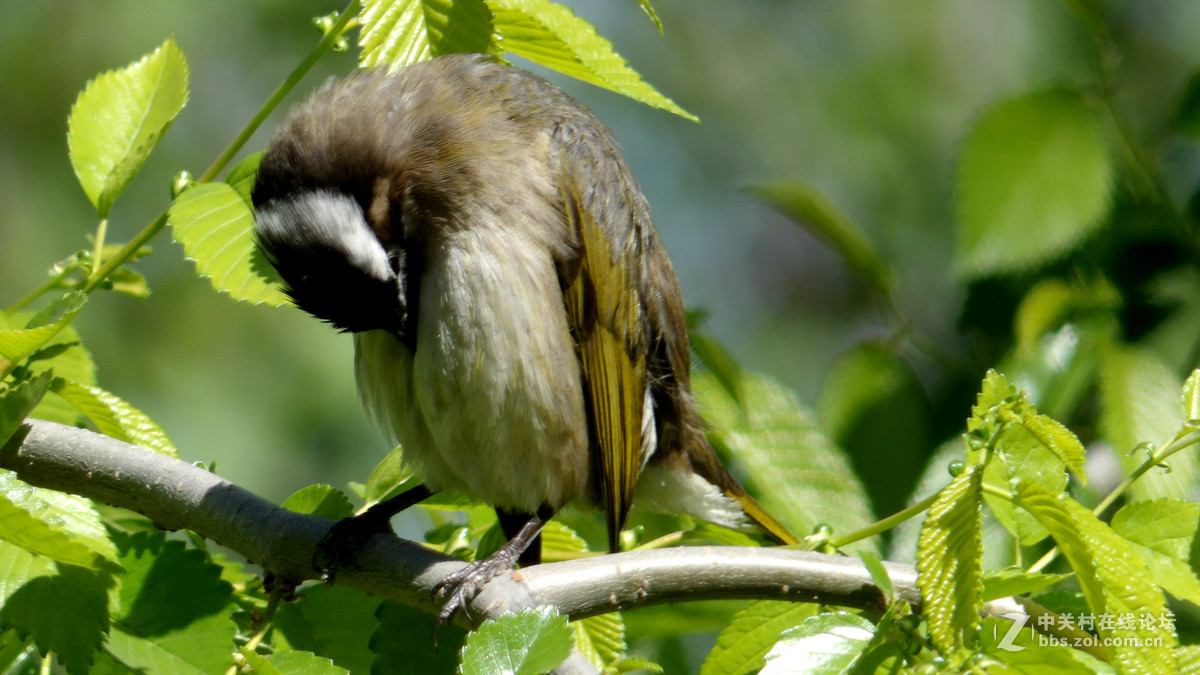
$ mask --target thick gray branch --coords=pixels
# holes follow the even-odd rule
[[[26,483],[92,498],[141,513],[166,530],[186,528],[230,548],[284,580],[297,583],[320,576],[312,564],[314,549],[333,521],[287,511],[207,471],[177,460],[90,431],[29,419],[0,451],[0,467],[15,471]],[[576,618],[622,609],[699,599],[732,598],[784,599],[841,606],[883,608],[886,600],[858,559],[791,550],[728,547],[685,547],[632,552],[533,566],[489,582],[470,607],[477,620],[547,603]],[[437,582],[464,563],[393,536],[377,534],[356,555],[356,566],[340,568],[337,582],[428,610],[435,608],[431,595]],[[899,598],[920,605],[914,568],[885,562]]]

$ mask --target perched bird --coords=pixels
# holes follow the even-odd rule
[[[509,541],[489,559],[475,562],[441,584],[452,591],[439,620],[464,606],[486,579],[538,558],[537,534],[552,515],[569,501],[598,505],[606,512],[609,548],[615,550],[636,490],[641,504],[735,527],[756,523],[780,543],[797,539],[761,508],[719,462],[707,439],[690,390],[690,354],[681,294],[670,262],[651,222],[648,205],[609,131],[574,99],[535,75],[476,55],[447,55],[391,72],[370,69],[327,84],[289,114],[261,159],[253,194],[256,240],[298,307],[354,336],[356,377],[361,400],[375,421],[399,443],[424,485],[358,517],[358,524],[383,530],[392,514],[438,490],[460,491],[495,507]]]

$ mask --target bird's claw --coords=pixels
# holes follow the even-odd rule
[[[469,604],[488,581],[514,569],[515,557],[505,550],[501,549],[488,558],[470,563],[448,575],[435,585],[433,595],[436,600],[449,591],[449,595],[434,622],[434,644],[436,647],[436,634],[441,625],[449,621],[456,612],[460,611],[470,620]]]

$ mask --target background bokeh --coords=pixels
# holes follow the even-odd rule
[[[632,2],[567,2],[600,30],[647,80],[703,121],[698,125],[577,82],[551,75],[612,127],[649,199],[690,307],[708,310],[707,328],[748,368],[776,376],[812,405],[829,365],[852,344],[890,330],[878,306],[830,249],[742,190],[757,182],[788,177],[812,184],[858,223],[897,270],[899,309],[925,337],[966,359],[972,344],[956,330],[965,287],[950,272],[954,234],[952,186],[956,146],[982,106],[1009,94],[1091,79],[1089,37],[1065,3],[1048,0],[844,0],[840,2],[661,0],[655,3],[666,30],[662,36]],[[97,221],[66,159],[66,119],[75,96],[96,73],[129,64],[174,34],[191,67],[191,101],[112,213],[109,240],[124,241],[167,207],[171,178],[179,169],[201,172],[320,37],[308,20],[342,5],[319,0],[210,3],[174,1],[18,2],[4,0],[0,36],[0,306],[6,307],[42,282],[50,264],[84,246]],[[309,483],[362,480],[387,447],[358,409],[352,381],[350,340],[294,310],[247,306],[215,294],[164,232],[153,243],[155,254],[139,264],[154,293],[147,301],[99,293],[76,323],[99,368],[99,383],[146,411],[166,429],[188,460],[217,461],[219,473],[274,501]],[[1122,97],[1136,122],[1161,120],[1200,60],[1200,3],[1163,1],[1112,3],[1118,42],[1127,45]],[[294,101],[326,77],[353,69],[354,54],[327,56],[299,87]],[[947,385],[919,360],[912,363],[930,392]],[[1172,161],[1197,165],[1195,147],[1180,147]],[[261,149],[281,110],[246,148]]]

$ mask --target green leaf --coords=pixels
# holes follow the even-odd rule
[[[230,168],[226,174],[225,183],[231,186],[243,199],[249,208],[253,209],[252,192],[260,162],[264,151],[258,151],[249,155]]]
[[[894,599],[895,594],[893,585],[890,576],[878,557],[868,551],[860,551],[859,556],[875,583],[887,598]]]
[[[1200,420],[1200,368],[1192,372],[1187,379],[1184,385],[1181,397],[1184,410],[1184,415],[1187,420]]]
[[[112,571],[116,569],[117,555],[98,514],[89,501],[84,498],[35,487],[22,482],[10,471],[0,470],[0,538],[33,553],[46,556],[54,560],[91,569]]]
[[[499,46],[506,51],[590,84],[612,90],[648,105],[668,111],[694,121],[698,120],[641,79],[614,50],[611,43],[598,35],[592,25],[576,16],[569,8],[546,0],[491,0],[488,4],[493,13],[495,28],[501,39]]]
[[[778,601],[757,601],[735,614],[728,626],[717,636],[716,645],[706,658],[700,669],[700,675],[741,675],[758,672],[764,665],[766,656],[785,631],[800,625],[819,611],[818,605]]]
[[[1190,135],[1195,138],[1200,138],[1200,71],[1196,71],[1190,78],[1180,98],[1179,103],[1174,115],[1173,125],[1178,132]]]
[[[546,606],[535,609],[524,608],[517,612],[486,621],[474,632],[468,636],[460,654],[461,664],[459,672],[465,675],[490,675],[494,673],[510,673],[514,675],[539,675],[554,669],[569,656],[573,645],[573,631],[568,625],[567,617],[559,615],[553,607]]]
[[[210,183],[190,187],[171,204],[169,218],[176,240],[183,245],[187,256],[195,261],[200,275],[210,278],[215,290],[229,293],[234,299],[277,306],[290,304],[280,285],[279,277],[254,242],[252,231],[253,215],[248,205],[235,189],[224,183]]]
[[[117,534],[113,536],[121,553],[120,561],[126,572],[112,598],[111,613],[115,627],[108,638],[108,650],[125,665],[151,672],[222,672],[230,666],[237,627],[232,618],[235,608],[231,586],[221,578],[222,568],[211,562],[203,551],[186,547],[182,541],[168,541],[162,533]]]
[[[314,515],[334,520],[338,520],[354,515],[354,507],[343,492],[331,486],[324,484],[315,484],[303,488],[293,493],[281,504],[283,508],[300,513]]]
[[[982,605],[981,563],[982,551],[980,510],[979,506],[983,471],[980,466],[971,466],[956,478],[943,490],[929,510],[919,538],[917,557],[918,582],[931,638],[942,654],[949,654],[966,644],[966,640],[977,631],[979,624],[979,610]]]
[[[1097,659],[1084,651],[1067,646],[1046,644],[1045,637],[1035,633],[1032,626],[1018,632],[1010,642],[1001,646],[1000,641],[1008,636],[1013,624],[1006,620],[995,618],[983,619],[980,633],[981,651],[994,661],[999,663],[986,668],[986,673],[1000,675],[1114,675],[1118,672],[1112,666]]]
[[[851,614],[840,613],[836,614],[824,614],[807,619],[801,626],[787,631],[767,655],[760,675],[807,675],[813,673],[848,673],[869,645],[875,634],[875,626],[865,619]]]
[[[109,619],[106,609],[106,588],[112,583],[110,574],[71,565],[61,565],[11,545],[0,543],[0,569],[4,570],[0,593],[3,598],[3,606],[0,610],[0,624],[14,628],[21,637],[32,636],[42,654],[53,651],[69,672],[85,673],[109,628]]]
[[[689,340],[692,350],[699,361],[698,365],[710,372],[717,382],[731,398],[736,406],[744,405],[741,388],[742,370],[730,353],[714,338],[702,331],[692,329],[689,333]]]
[[[1082,444],[1072,432],[1060,423],[1053,419],[1044,415],[1028,414],[1033,411],[1030,404],[1030,410],[1020,414],[1020,420],[1023,427],[1037,440],[1040,445],[1048,450],[1086,485],[1086,476],[1084,472],[1085,450]]]
[[[1142,558],[1158,584],[1175,596],[1200,605],[1200,581],[1192,564],[1193,548],[1200,523],[1200,504],[1174,499],[1161,499],[1151,501],[1133,502],[1125,506],[1114,515],[1111,524],[1112,529],[1131,543],[1135,552]]]
[[[0,394],[0,447],[5,444],[39,403],[49,388],[52,377],[52,373],[42,373],[41,375],[25,381]]]
[[[744,373],[741,385],[745,403],[739,408],[709,374],[696,372],[692,387],[713,429],[708,436],[714,445],[727,450],[744,480],[766,511],[796,532],[807,532],[820,522],[828,525],[837,533],[848,533],[867,526],[874,520],[867,495],[844,453],[820,432],[813,413],[799,404],[792,393],[771,379],[757,374]],[[868,540],[847,546],[848,551],[875,550],[879,542]]]
[[[401,673],[413,671],[414,664],[420,664],[422,672],[430,673],[453,673],[458,663],[458,651],[468,632],[454,625],[445,625],[438,629],[438,647],[435,651],[430,644],[434,618],[428,613],[391,601],[384,601],[375,614],[379,622],[370,638],[370,649],[376,656],[367,670],[360,670],[352,668],[352,672]],[[317,624],[322,629],[326,628],[325,624]]]
[[[179,457],[178,451],[162,429],[144,413],[117,396],[100,388],[56,378],[52,391],[67,400],[92,421],[102,433],[126,442],[140,446],[171,457]]]
[[[157,50],[122,70],[107,72],[92,80],[76,101],[70,113],[68,137],[69,154],[76,174],[85,192],[102,218],[107,218],[112,203],[124,189],[187,101],[188,71],[186,59],[170,37]]]
[[[1037,573],[1028,572],[1019,566],[1013,566],[1008,568],[984,571],[982,578],[983,584],[981,598],[985,602],[996,599],[1011,596],[1026,595],[1046,588],[1070,577],[1070,574],[1059,574]]]
[[[885,296],[890,294],[894,280],[894,271],[879,258],[869,240],[853,221],[828,201],[812,186],[794,182],[775,182],[748,187],[748,191],[762,199],[797,223],[808,227],[812,232],[832,246],[843,258],[851,269],[863,277],[873,290]]]
[[[283,634],[291,647],[332,659],[335,664],[354,673],[369,673],[374,657],[374,639],[372,635],[381,626],[375,616],[380,607],[381,599],[343,586],[328,586],[318,584],[304,587],[302,600],[280,606],[275,621],[276,630]],[[430,623],[415,639],[420,639],[426,651],[431,651],[429,640],[432,631]]]
[[[239,650],[256,675],[337,675],[351,672],[333,664],[331,660],[308,652],[288,649],[278,650],[269,657],[258,654],[244,646]]]
[[[957,180],[958,245],[956,267],[960,274],[972,278],[1024,269],[1056,259],[1075,246],[1100,225],[1109,206],[1114,172],[1102,124],[1078,94],[1061,89],[1030,94],[1000,103],[986,112],[966,138],[960,161]]]
[[[95,384],[95,367],[90,354],[80,343],[79,335],[73,326],[67,324],[45,345],[30,355],[27,362],[30,371],[36,375],[52,369],[54,375],[85,384]],[[29,417],[72,425],[79,422],[79,412],[59,396],[46,396]],[[27,325],[32,315],[24,312],[17,312],[10,315],[0,314],[0,329]]]
[[[14,362],[24,359],[50,343],[57,334],[70,323],[82,308],[87,299],[87,295],[81,292],[70,292],[56,299],[48,306],[33,317],[24,329],[0,329],[0,355]]]
[[[1039,281],[1022,299],[1014,319],[1014,330],[1019,349],[1025,353],[1031,352],[1044,337],[1052,333],[1078,312],[1117,310],[1121,304],[1119,292],[1106,280],[1101,278],[1086,284],[1066,282],[1058,278],[1051,278]]]
[[[400,493],[402,488],[414,475],[411,469],[404,464],[402,447],[397,446],[374,468],[366,484],[364,496],[367,506],[381,502]]]
[[[1048,529],[1074,571],[1091,610],[1097,615],[1119,616],[1130,615],[1135,618],[1133,627],[1117,623],[1113,626],[1097,625],[1101,638],[1113,638],[1111,651],[1120,670],[1125,673],[1164,673],[1176,671],[1172,648],[1176,641],[1173,632],[1160,627],[1144,628],[1135,621],[1147,617],[1161,619],[1167,612],[1165,600],[1149,570],[1126,541],[1067,495],[1055,495],[1032,483],[1020,482],[1013,489],[1016,503],[1033,515]]]
[[[362,49],[359,60],[360,66],[371,67],[389,65],[395,68],[430,59],[435,56],[450,53],[496,53],[491,11],[483,0],[365,0],[359,17],[360,29],[359,45]]]
[[[1100,432],[1120,456],[1122,464],[1127,471],[1132,471],[1147,458],[1144,452],[1128,453],[1143,443],[1161,444],[1171,440],[1180,429],[1184,421],[1178,393],[1183,388],[1180,380],[1154,353],[1132,347],[1115,347],[1104,353],[1100,374]],[[1130,491],[1133,499],[1144,500],[1165,497],[1192,499],[1200,478],[1200,461],[1194,452],[1179,452],[1166,461],[1171,470],[1153,469],[1134,483]]]
[[[880,341],[869,340],[854,346],[839,356],[828,368],[821,385],[817,407],[822,427],[841,448],[852,457],[865,483],[878,513],[891,513],[905,508],[906,491],[915,479],[930,444],[931,405],[918,377],[906,360],[897,354],[894,346]]]

